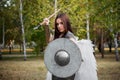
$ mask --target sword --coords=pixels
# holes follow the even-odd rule
[[[48,20],[53,17],[56,13],[57,13],[62,9],[58,9],[57,11],[52,14],[47,18]],[[42,22],[37,26],[33,28],[35,30],[39,28],[40,26],[44,24],[44,21]]]

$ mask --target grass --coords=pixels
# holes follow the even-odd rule
[[[105,54],[105,58],[102,59],[100,54],[97,55],[96,58],[98,66],[98,76],[99,80],[120,80],[120,61],[116,61],[115,56],[114,54],[107,54],[109,53]]]
[[[27,57],[27,61],[24,61],[23,58],[23,53],[22,55],[20,54],[15,54],[15,55],[13,54],[9,55],[5,54],[4,56],[3,54],[3,58],[4,59],[0,60],[0,80],[45,80],[45,78],[47,70],[44,64],[43,57],[43,55],[36,56],[32,55],[30,55]],[[115,60],[115,56],[112,52],[111,54],[107,53],[105,54],[105,58],[102,59],[100,54],[98,53],[97,52],[96,57],[98,68],[98,76],[99,80],[120,80],[120,62]]]
[[[0,80],[45,80],[46,70],[43,60],[44,59],[40,57],[42,56],[29,56],[28,58],[27,56],[27,61],[25,61],[24,62],[23,57],[19,57],[15,58],[9,57],[7,60],[7,57],[3,58],[1,62],[0,60]]]

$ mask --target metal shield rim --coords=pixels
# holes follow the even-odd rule
[[[64,78],[67,77],[71,76],[77,72],[81,64],[81,53],[79,47],[72,41],[68,39],[64,38],[60,38],[55,40],[51,42],[50,42],[46,48],[44,56],[44,62],[48,70],[54,75],[58,77]],[[66,50],[67,50],[67,51],[70,55],[70,63],[66,66],[62,67],[64,66],[59,66],[58,63],[57,65],[54,59],[54,56],[57,51],[61,49]],[[70,46],[72,47],[69,47]],[[77,61],[79,62],[76,62]]]

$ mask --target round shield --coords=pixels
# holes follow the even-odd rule
[[[81,64],[81,59],[82,61],[80,50],[78,46],[72,41],[68,39],[64,38],[60,38],[55,40],[51,42],[50,42],[46,48],[44,56],[44,62],[48,70],[54,75],[61,78],[65,78],[73,75],[74,73],[75,75],[76,70],[77,72]]]

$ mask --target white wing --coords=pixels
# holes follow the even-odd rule
[[[75,76],[75,80],[98,80],[97,73],[96,69],[97,71],[96,62],[94,55],[93,56],[94,49],[93,51],[93,46],[90,40],[81,40],[77,42],[78,47],[79,46],[81,53],[83,61],[80,67],[78,72],[77,72]]]
[[[48,71],[47,73],[46,80],[52,80],[52,74]]]

